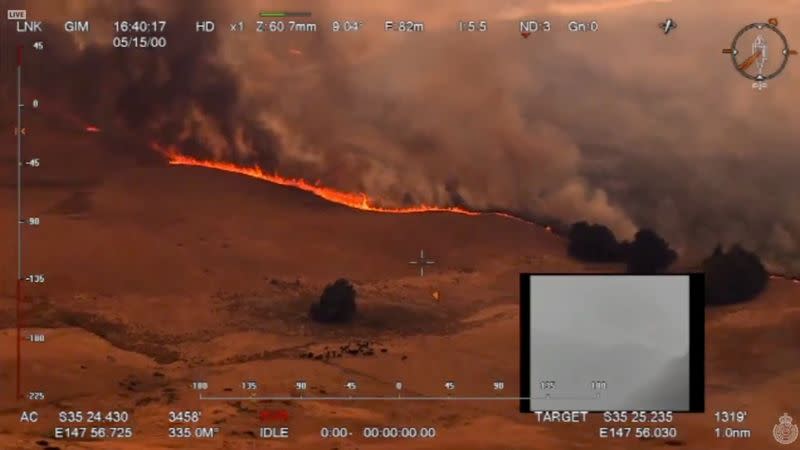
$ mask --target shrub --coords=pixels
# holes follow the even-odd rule
[[[352,284],[347,279],[339,279],[332,283],[326,286],[320,298],[318,303],[313,303],[310,308],[310,315],[311,319],[319,322],[330,323],[335,323],[348,322],[355,316],[356,308],[356,292]]]
[[[728,252],[724,252],[721,246],[717,246],[713,253],[703,261],[703,269],[706,275],[706,303],[711,304],[729,304],[747,301],[753,298],[765,289],[769,276],[765,268],[757,255],[744,249],[738,245],[734,245]]]
[[[633,242],[629,245],[626,253],[628,254],[627,265],[628,273],[648,274],[661,272],[664,270],[677,259],[677,253],[669,247],[668,243],[654,231],[647,229],[641,229],[636,234]]]
[[[568,254],[573,257],[580,260],[592,262],[613,262],[620,261],[624,256],[624,247],[617,240],[614,234],[608,227],[598,224],[590,224],[584,221],[573,224],[570,228],[568,234]]]

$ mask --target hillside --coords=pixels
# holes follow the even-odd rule
[[[46,422],[20,428],[6,388],[0,399],[0,440],[2,448],[28,448],[51,431],[58,409],[131,410],[137,439],[113,444],[117,448],[175,448],[166,438],[168,410],[203,408],[203,425],[222,427],[225,438],[192,442],[192,448],[218,448],[222,439],[228,448],[251,448],[248,432],[259,426],[258,410],[281,407],[289,411],[294,448],[399,448],[396,440],[319,440],[321,426],[412,425],[437,427],[439,438],[406,443],[411,448],[537,449],[659,447],[664,442],[596,441],[596,427],[544,426],[516,413],[516,402],[408,402],[303,402],[268,404],[247,400],[200,401],[189,385],[199,379],[210,383],[209,395],[250,395],[239,388],[244,380],[258,380],[261,394],[290,395],[297,378],[308,380],[311,393],[346,394],[344,382],[357,378],[362,395],[383,395],[402,379],[406,392],[440,396],[444,381],[454,379],[459,393],[491,393],[491,381],[504,379],[508,393],[518,393],[517,273],[601,270],[566,258],[564,241],[541,228],[496,216],[474,217],[448,213],[380,214],[349,209],[296,190],[209,169],[133,163],[117,157],[100,160],[85,155],[82,178],[52,167],[25,191],[26,210],[41,216],[44,225],[26,240],[26,268],[47,274],[47,284],[30,290],[25,323],[47,331],[48,344],[26,347],[24,373],[26,386],[47,385],[48,405],[39,408]],[[800,381],[798,285],[773,279],[766,293],[753,304],[709,311],[708,323],[708,409],[748,409],[755,442],[768,443],[777,415],[797,407],[788,394]],[[306,312],[325,284],[343,276],[353,280],[359,293],[359,320],[345,328],[309,324]],[[13,279],[3,278],[0,317],[0,385],[13,386],[14,344]],[[682,448],[744,448],[741,441],[713,441],[711,414],[680,418]],[[354,340],[368,341],[375,354],[307,358],[339,349]],[[15,258],[13,240],[0,247],[3,273],[13,274]],[[409,262],[422,250],[435,261],[423,278]],[[3,216],[14,217],[14,191],[8,186],[0,191]],[[109,448],[108,443],[84,443],[64,448]],[[14,236],[13,222],[3,221],[2,236]]]

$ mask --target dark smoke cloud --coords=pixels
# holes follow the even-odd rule
[[[56,53],[61,65],[50,89],[81,106],[82,114],[117,122],[120,130],[183,147],[186,152],[242,162],[257,162],[291,176],[301,176],[344,189],[362,190],[388,203],[462,203],[478,208],[499,208],[570,223],[581,219],[609,225],[621,239],[629,239],[638,227],[654,228],[684,255],[698,258],[719,243],[741,242],[783,269],[800,271],[800,209],[797,205],[800,131],[790,123],[800,112],[796,102],[800,70],[794,64],[764,92],[753,92],[720,53],[741,25],[766,19],[758,5],[748,0],[715,2],[625,0],[524,2],[510,0],[488,3],[469,0],[458,2],[334,2],[286,3],[293,9],[312,8],[315,21],[326,29],[332,18],[362,19],[366,25],[360,33],[258,34],[252,30],[259,1],[236,2],[165,2],[126,3],[129,13],[167,17],[172,33],[167,51],[144,53],[108,50],[108,41],[64,44]],[[420,34],[384,33],[383,19],[407,17],[419,10],[428,30]],[[100,20],[123,16],[118,2],[74,2],[72,13],[87,11]],[[535,16],[553,21],[553,32],[520,39],[514,20]],[[770,6],[789,36],[800,22],[796,0]],[[491,32],[480,35],[453,32],[457,18],[488,19]],[[570,18],[599,20],[598,33],[567,33],[564,28]],[[222,28],[214,36],[193,33],[194,20],[213,17]],[[666,37],[658,32],[657,23],[668,16],[678,19],[679,29]],[[243,34],[228,33],[227,22],[244,18],[249,29]]]
[[[224,153],[227,159],[246,164],[258,164],[266,168],[274,168],[277,162],[277,141],[271,130],[254,122],[252,118],[255,112],[243,96],[240,77],[231,67],[219,61],[220,43],[219,34],[194,33],[195,19],[202,17],[214,17],[222,8],[214,7],[214,2],[185,2],[165,16],[163,10],[148,8],[144,2],[120,3],[117,8],[106,2],[89,3],[80,10],[82,15],[71,17],[89,17],[93,28],[105,28],[105,32],[84,42],[81,35],[68,36],[63,30],[63,22],[47,21],[44,26],[45,33],[35,37],[47,43],[47,59],[29,58],[30,63],[26,65],[26,86],[54,103],[74,121],[96,124],[109,133],[116,133],[117,137],[136,139],[137,151],[153,153],[150,143],[154,142],[163,147],[174,146],[191,155],[209,158]],[[120,49],[111,47],[111,20],[115,17],[131,21],[167,18],[166,36],[169,44],[164,49]]]

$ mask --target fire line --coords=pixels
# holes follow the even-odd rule
[[[364,193],[357,193],[340,191],[309,182],[300,178],[289,178],[274,174],[267,173],[260,166],[241,166],[228,162],[201,159],[182,154],[173,147],[164,148],[154,143],[153,148],[166,157],[170,165],[202,167],[243,175],[282,186],[293,187],[308,192],[333,203],[364,211],[395,214],[408,214],[438,212],[453,213],[471,216],[493,215],[515,220],[544,228],[548,232],[552,233],[551,227],[543,226],[529,220],[503,212],[491,212],[471,210],[459,207],[445,207],[422,205],[395,208],[378,206]],[[774,273],[770,273],[770,278],[786,280],[800,286],[800,277]]]
[[[488,215],[495,215],[513,219],[536,225],[535,223],[505,213],[476,211],[458,207],[443,207],[427,205],[418,205],[407,207],[384,207],[376,205],[365,193],[346,192],[315,184],[299,178],[289,178],[276,174],[267,173],[262,168],[255,166],[246,167],[227,162],[200,159],[190,156],[184,155],[172,148],[162,149],[159,145],[154,145],[157,151],[165,155],[170,165],[179,165],[209,168],[243,175],[255,178],[275,184],[292,187],[311,193],[330,202],[365,211],[398,214],[407,214],[431,212],[443,212],[454,213],[471,216]]]

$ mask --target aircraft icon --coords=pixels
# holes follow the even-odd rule
[[[678,27],[677,23],[674,19],[670,18],[666,18],[665,21],[659,24],[659,28],[662,30],[665,35],[670,33],[670,32]]]

